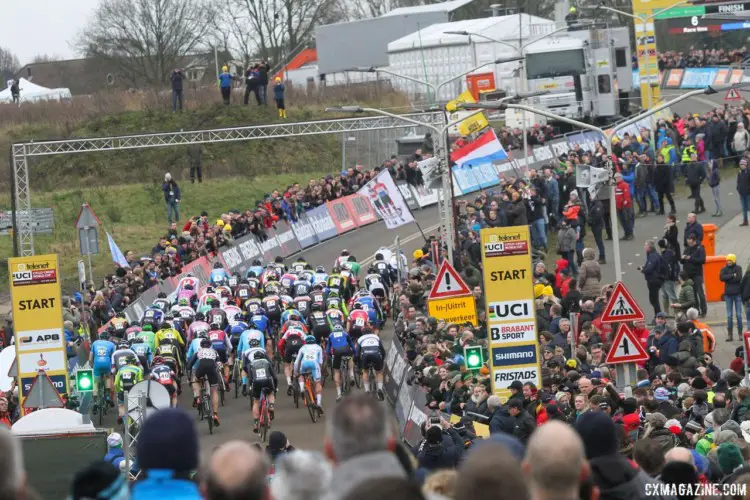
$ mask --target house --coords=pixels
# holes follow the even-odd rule
[[[50,88],[57,88],[64,87],[69,88],[73,95],[89,94],[112,89],[126,90],[132,88],[140,89],[146,86],[136,75],[130,74],[115,62],[101,58],[83,58],[67,60],[33,63],[25,65],[14,76],[18,78],[25,78],[39,85]],[[183,57],[179,66],[183,68],[187,77],[186,86],[200,86],[215,82],[215,64],[214,53],[209,54],[200,54]],[[171,69],[166,70],[166,78]]]

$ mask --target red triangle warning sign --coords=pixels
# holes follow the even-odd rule
[[[429,295],[427,299],[439,299],[469,295],[471,291],[467,285],[447,259],[444,259],[440,267]]]
[[[643,362],[648,361],[649,357],[640,340],[630,328],[627,324],[622,324],[618,329],[613,341],[612,347],[607,356],[605,362],[607,364],[616,364],[634,362]]]
[[[623,282],[617,282],[610,298],[603,312],[601,319],[603,323],[623,322],[640,321],[645,319],[645,315],[638,305],[629,291],[628,291]]]
[[[728,90],[724,98],[725,101],[732,101],[743,100],[743,98],[738,90],[734,88]]]

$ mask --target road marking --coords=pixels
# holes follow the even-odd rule
[[[421,237],[421,233],[418,231],[400,240],[400,244],[404,244],[409,243],[414,240]],[[438,223],[429,227],[424,230],[425,234],[430,233],[441,227],[442,224]],[[375,260],[374,255],[363,260],[360,265],[366,266]],[[385,247],[390,250],[395,251],[395,244]]]
[[[640,257],[640,255],[641,254],[638,253],[634,254],[636,257]]]
[[[696,96],[691,97],[687,100],[694,100],[710,106],[713,110],[721,105],[714,102],[704,98]]]

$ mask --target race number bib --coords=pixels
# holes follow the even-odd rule
[[[339,287],[341,283],[341,280],[337,278],[335,278],[331,280],[332,287]]]
[[[308,302],[300,302],[297,304],[299,312],[303,312],[306,311],[308,306],[307,303]]]
[[[267,307],[270,308],[275,308],[276,306],[276,301],[274,300],[270,300],[266,302]]]
[[[356,318],[355,323],[355,325],[359,327],[363,327],[365,326],[365,322],[364,318]]]
[[[100,357],[104,357],[107,355],[107,351],[106,348],[101,348],[97,349],[97,356]]]
[[[171,374],[166,372],[163,372],[159,373],[159,380],[162,381],[167,382],[171,380]]]
[[[242,298],[246,298],[249,294],[248,290],[246,289],[240,289],[238,292],[239,297]]]
[[[248,310],[253,314],[254,314],[258,311],[259,307],[258,304],[252,304],[248,306]]]
[[[212,316],[212,322],[219,324],[221,324],[223,323],[223,319],[222,315],[217,314]]]
[[[267,377],[266,372],[267,371],[263,368],[260,368],[256,370],[256,379],[263,379]]]
[[[311,352],[306,352],[308,353],[305,353],[304,359],[308,361],[312,361],[316,360],[316,356],[315,353]]]
[[[153,318],[155,314],[156,313],[152,310],[147,310],[145,313],[145,318]]]
[[[190,311],[184,310],[180,312],[180,316],[184,319],[190,319],[192,315]]]
[[[229,285],[230,287],[234,287],[237,286],[238,282],[239,281],[235,278],[230,278],[229,281]]]

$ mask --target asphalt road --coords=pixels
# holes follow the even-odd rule
[[[329,269],[342,249],[346,248],[361,261],[373,255],[374,251],[382,245],[392,245],[396,236],[400,236],[403,250],[409,255],[422,244],[421,234],[414,223],[395,230],[388,230],[383,223],[379,223],[352,232],[305,251],[304,257],[314,265],[324,265]],[[646,286],[641,274],[636,269],[644,260],[643,244],[646,239],[661,237],[665,220],[660,216],[650,215],[646,218],[637,219],[634,240],[621,242],[621,257],[624,273],[623,280],[648,316],[653,314],[648,303]],[[291,398],[285,395],[286,384],[281,375],[281,387],[276,406],[276,417],[272,428],[284,432],[294,446],[307,449],[322,450],[325,425],[323,421],[313,424],[304,408],[295,409]],[[259,439],[251,432],[252,420],[247,399],[234,399],[232,392],[221,411],[222,425],[210,436],[206,423],[197,422],[204,458],[219,444],[232,439],[244,439],[255,443]],[[722,198],[725,216],[720,218],[704,217],[703,222],[712,222],[720,226],[739,212],[739,205],[733,192],[734,182],[726,181],[722,184]],[[675,106],[672,111],[701,113],[724,103],[721,96],[704,96],[687,100]],[[438,212],[436,207],[415,212],[415,217],[426,234],[434,233],[438,220]],[[723,344],[724,330],[715,331],[719,343],[717,361],[724,366],[729,362],[735,346]],[[676,199],[681,229],[687,213],[692,210],[692,200],[686,199],[686,193],[682,190]],[[603,278],[606,283],[614,281],[612,242],[606,241],[606,249],[609,264],[603,266]],[[329,410],[335,403],[335,389],[330,381],[325,388],[322,407]],[[187,389],[182,396],[179,404],[191,412],[191,391]],[[713,207],[707,187],[704,192],[709,213]],[[390,322],[384,330],[385,336],[393,335]],[[548,262],[554,261],[555,255],[550,255]]]

